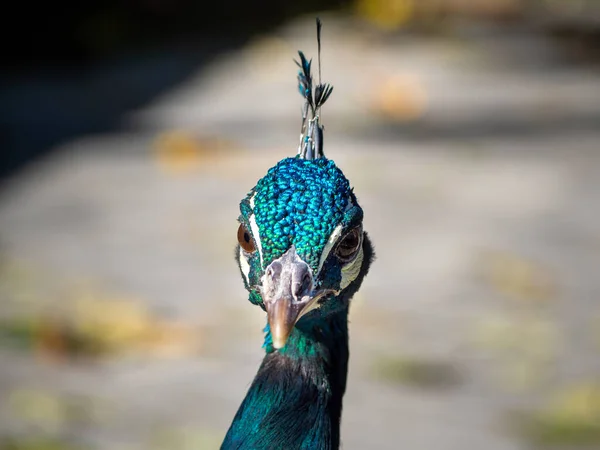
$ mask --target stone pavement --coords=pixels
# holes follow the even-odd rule
[[[337,17],[324,17],[323,79],[336,86],[324,112],[327,155],[335,160],[355,186],[378,257],[355,302],[351,315],[351,365],[342,426],[343,448],[456,450],[470,448],[505,450],[533,448],[535,438],[514,429],[519,416],[544,407],[556,392],[600,380],[600,315],[598,271],[600,258],[600,166],[600,77],[595,69],[571,66],[545,39],[521,33],[471,31],[451,38],[380,37]],[[248,303],[233,257],[238,202],[274,162],[296,151],[301,100],[295,89],[293,59],[296,48],[315,55],[311,20],[300,20],[221,58],[152,104],[123,118],[128,132],[90,136],[68,143],[28,169],[0,192],[0,238],[3,317],[24,309],[61,311],[75,317],[69,300],[82,294],[112,306],[114,298],[137,301],[155,317],[194,329],[194,337],[177,339],[157,354],[137,350],[87,363],[45,363],[12,347],[0,348],[0,398],[0,434],[39,431],[98,449],[217,448],[261,360],[263,313]],[[85,398],[86,418],[51,413],[62,410],[55,398]],[[45,416],[32,414],[28,404],[54,405]]]

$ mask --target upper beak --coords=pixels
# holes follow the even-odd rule
[[[302,315],[309,311],[319,296],[313,295],[313,278],[311,268],[296,254],[296,249],[292,246],[284,255],[271,263],[265,271],[262,282],[262,289],[263,299],[267,312],[273,346],[277,349],[284,347],[296,323]]]

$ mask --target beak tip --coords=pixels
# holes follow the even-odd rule
[[[287,336],[272,336],[272,343],[274,348],[276,349],[280,349],[284,347],[285,347],[287,340]]]

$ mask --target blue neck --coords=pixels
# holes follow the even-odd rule
[[[345,391],[348,359],[348,348],[347,307],[342,311],[324,318],[310,319],[310,314],[298,322],[283,349],[276,350],[272,347],[268,330],[265,345],[267,353],[251,386],[230,427],[221,449],[305,449],[330,450],[339,448],[342,399]]]

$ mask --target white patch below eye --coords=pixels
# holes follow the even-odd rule
[[[321,270],[324,263],[329,255],[329,254],[339,239],[341,235],[343,229],[343,225],[338,225],[331,234],[321,254],[317,271],[317,277]]]
[[[342,290],[346,288],[350,283],[356,279],[361,269],[364,256],[362,244],[359,252],[353,261],[346,265],[341,269],[341,274],[340,289]]]
[[[240,246],[239,253],[239,260],[242,273],[248,285],[250,285],[249,275],[250,269],[250,267],[247,259],[242,248]]]

